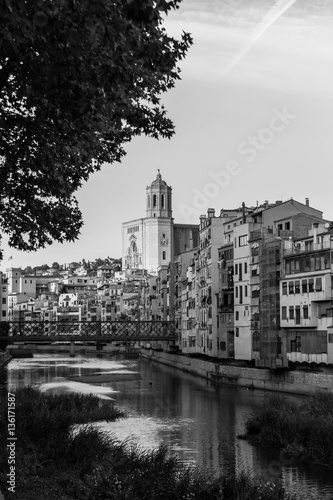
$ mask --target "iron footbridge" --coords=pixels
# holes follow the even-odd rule
[[[6,322],[0,322],[0,340],[31,342],[50,341],[50,342],[61,341],[90,341],[113,342],[168,341],[172,341],[176,340],[176,331],[175,322],[169,321],[63,321],[10,321]]]

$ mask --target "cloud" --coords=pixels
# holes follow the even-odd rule
[[[194,44],[182,66],[184,78],[192,78],[223,83],[247,84],[290,93],[322,94],[325,98],[333,98],[333,53],[331,48],[333,44],[333,33],[330,27],[333,19],[331,10],[319,5],[315,9],[312,3],[296,2],[296,0],[279,0],[265,5],[252,2],[247,9],[243,8],[225,11],[225,16],[217,16],[216,2],[209,3],[209,8],[201,2],[189,2],[185,10],[168,21],[168,30],[175,34],[185,30],[193,34]]]

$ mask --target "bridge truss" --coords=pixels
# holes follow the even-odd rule
[[[0,322],[0,340],[21,341],[27,342],[50,341],[101,341],[107,342],[168,341],[172,341],[176,339],[176,332],[175,323],[170,321],[110,321],[106,322],[100,321],[17,321],[9,322]]]

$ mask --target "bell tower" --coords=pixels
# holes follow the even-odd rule
[[[146,217],[149,218],[153,217],[160,218],[172,218],[172,188],[168,186],[164,180],[163,181],[159,168],[158,173],[156,178],[146,189]]]
[[[172,207],[172,190],[162,178],[160,171],[158,169],[157,177],[146,189],[146,217],[144,220],[144,267],[148,272],[153,273],[157,272],[158,267],[168,265],[172,258],[173,254],[173,230]]]

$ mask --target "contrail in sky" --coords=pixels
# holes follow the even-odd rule
[[[288,10],[299,0],[278,0],[276,4],[269,11],[265,16],[263,20],[257,27],[256,32],[253,38],[247,46],[238,54],[234,60],[230,63],[222,70],[222,74],[226,73],[241,61],[257,42],[272,25]]]

